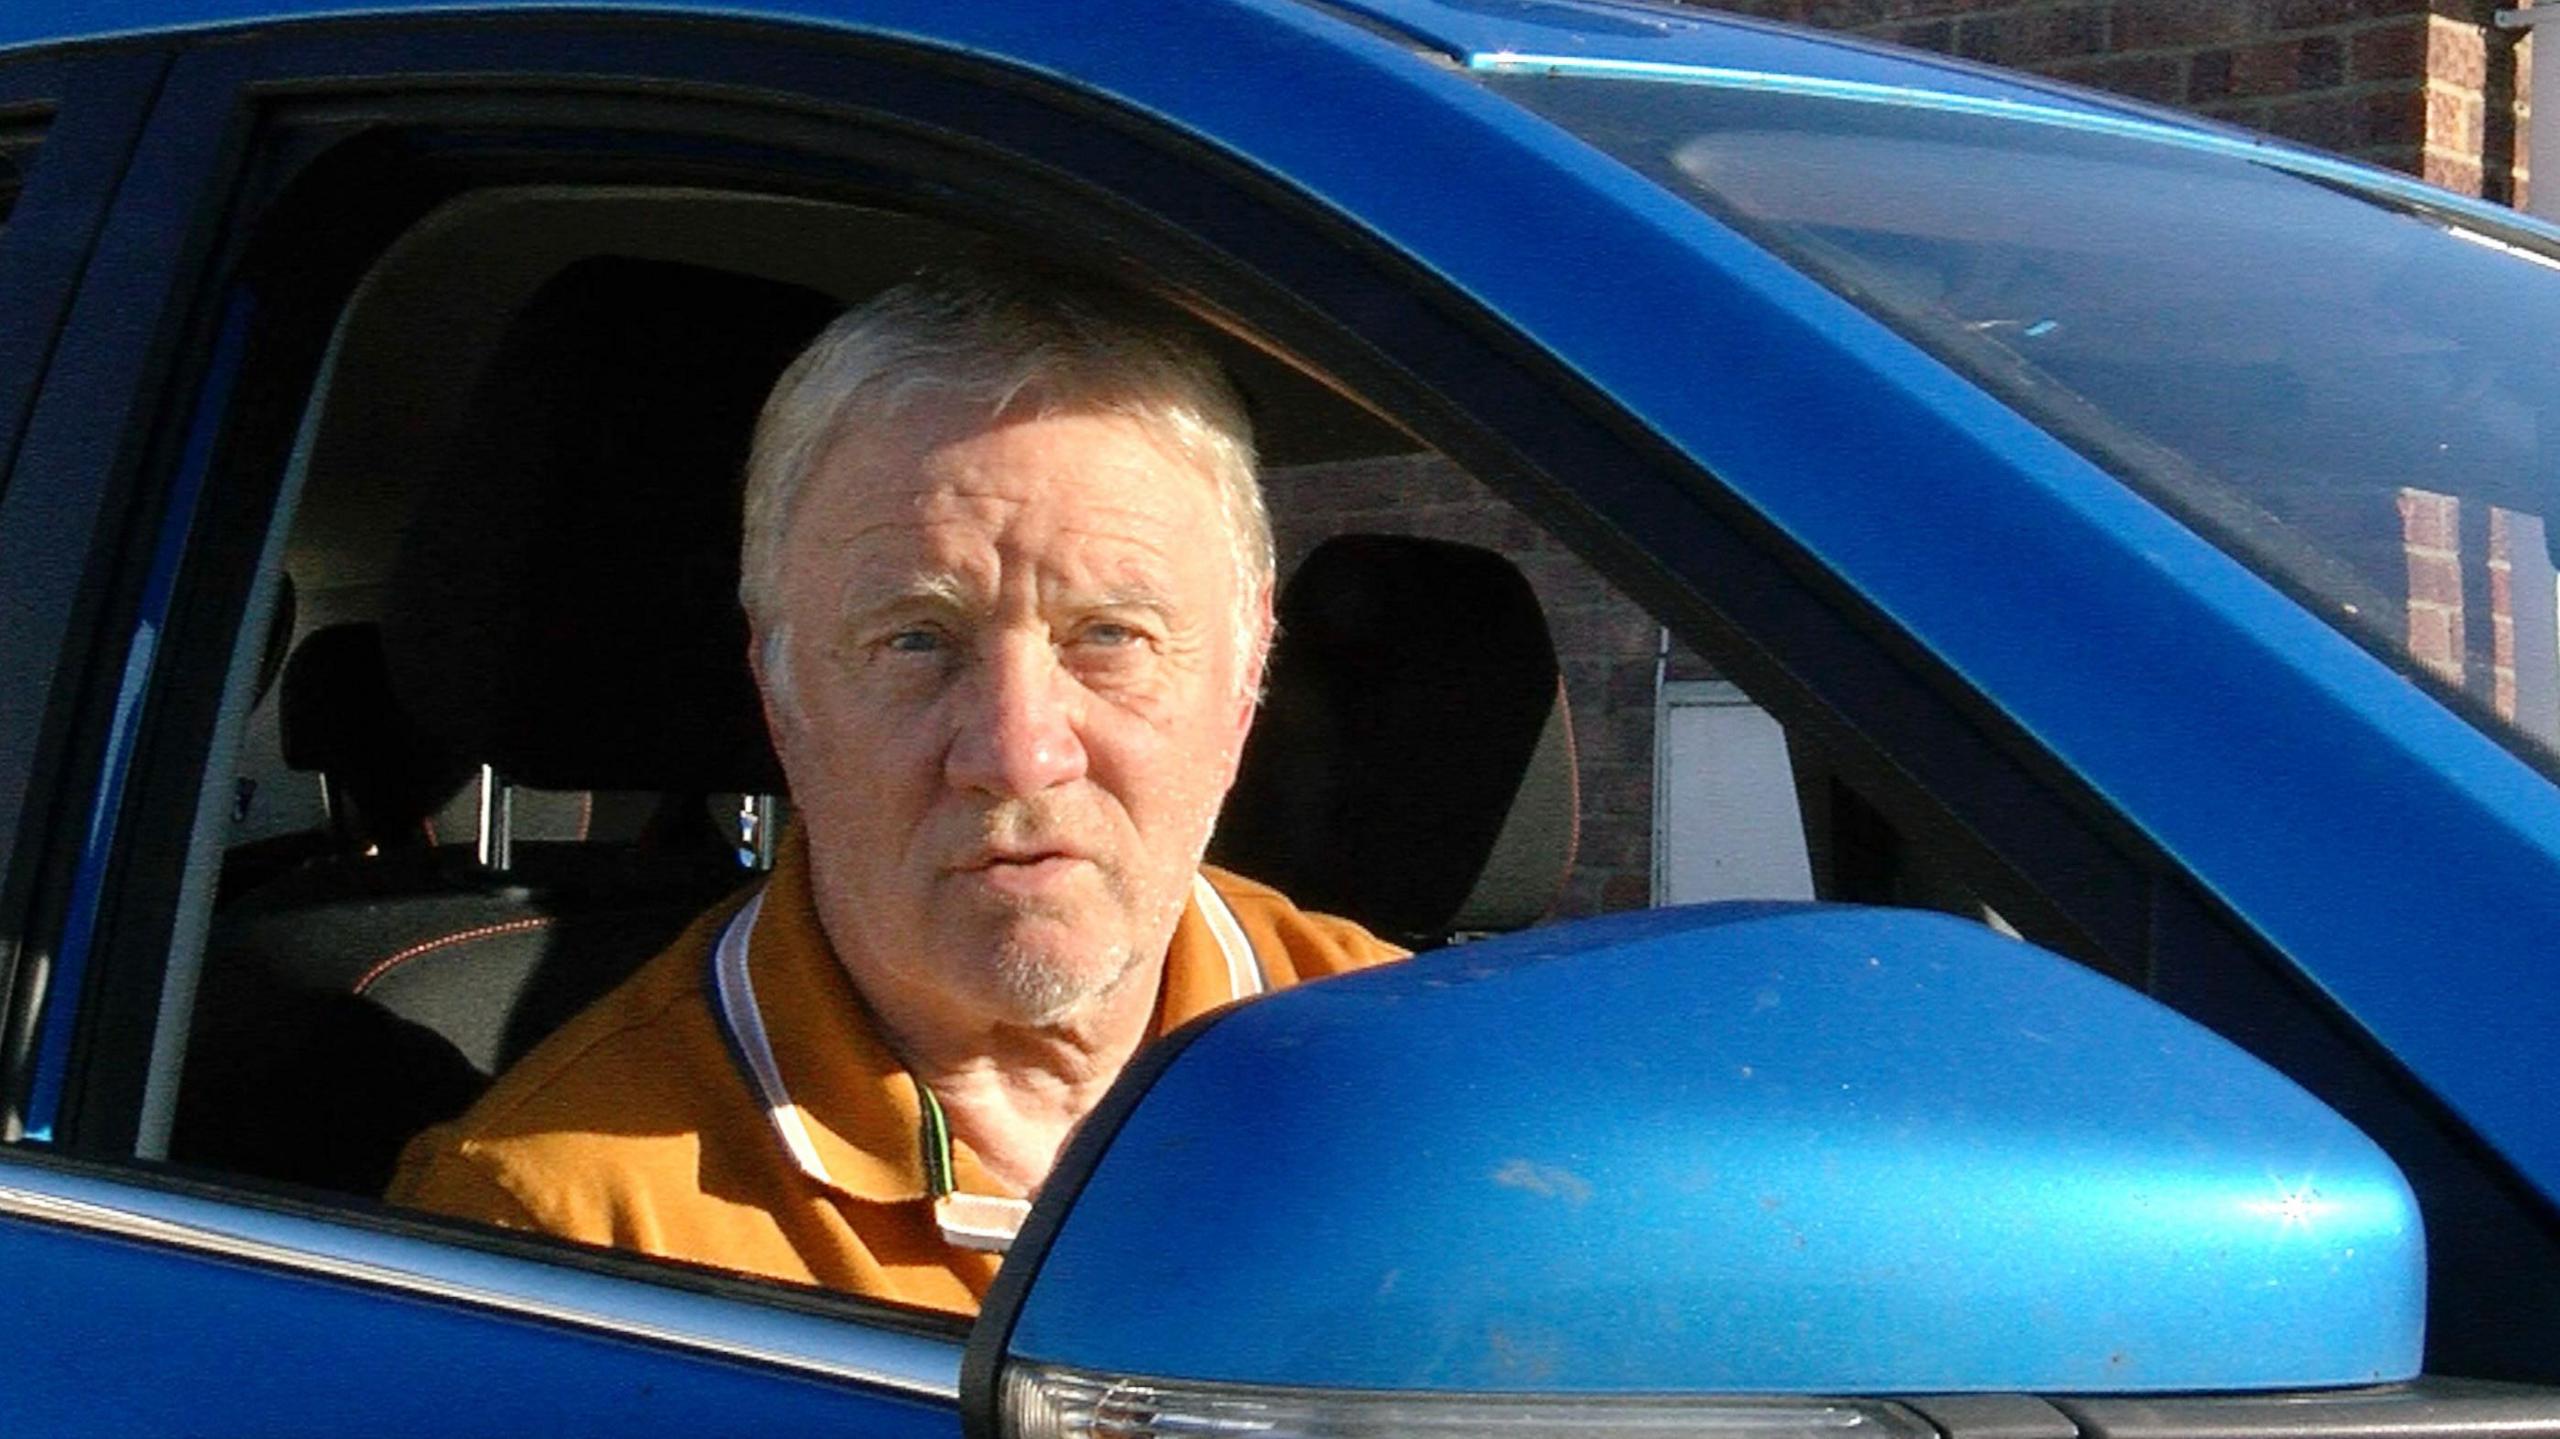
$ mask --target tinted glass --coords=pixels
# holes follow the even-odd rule
[[[1493,81],[1758,239],[1968,373],[2514,745],[2549,760],[2560,739],[2560,638],[2547,530],[2560,462],[2560,258],[2546,235],[2403,191],[2368,188],[2342,167],[2239,147],[1945,107],[1603,79],[1521,76]]]
[[[0,234],[4,232],[24,187],[42,132],[41,123],[32,121],[12,121],[0,117]]]

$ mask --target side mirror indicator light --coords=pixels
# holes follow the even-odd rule
[[[1007,1439],[1402,1439],[1798,1439],[1937,1439],[1935,1428],[1902,1405],[1872,1401],[1717,1396],[1527,1393],[1439,1394],[1293,1388],[1122,1378],[1020,1363],[1007,1367],[1002,1384],[1003,1427]]]

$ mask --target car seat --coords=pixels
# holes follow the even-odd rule
[[[1326,540],[1299,564],[1277,604],[1278,633],[1261,710],[1210,850],[1211,860],[1280,888],[1302,906],[1348,916],[1410,948],[1523,927],[1555,911],[1572,868],[1578,833],[1578,790],[1570,713],[1552,639],[1533,589],[1507,558],[1476,546],[1409,536],[1352,533]]]
[[[352,1192],[378,1192],[408,1135],[465,1107],[496,1072],[670,941],[700,911],[752,877],[702,807],[710,793],[777,795],[782,787],[745,662],[745,627],[736,605],[738,483],[753,415],[776,374],[838,309],[832,298],[801,287],[664,262],[597,258],[567,268],[528,304],[494,354],[446,474],[411,514],[380,634],[331,637],[313,652],[311,683],[339,682],[292,712],[302,755],[364,793],[366,849],[300,868],[222,906],[209,947],[171,1152],[177,1160]],[[423,804],[464,765],[481,773],[500,814],[521,791],[661,795],[660,822],[623,844],[504,838],[498,846],[414,845],[386,853],[375,840],[387,823],[408,831]]]

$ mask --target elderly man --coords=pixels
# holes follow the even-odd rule
[[[1250,723],[1272,625],[1273,556],[1243,413],[1211,360],[1126,298],[1082,288],[952,276],[900,286],[835,323],[784,374],[759,421],[749,468],[742,588],[759,691],[800,818],[768,883],[712,916],[510,1071],[471,1112],[412,1143],[390,1193],[393,1200],[492,1223],[973,1314],[1011,1233],[1069,1135],[1140,1045],[1216,1005],[1398,953],[1347,921],[1299,912],[1278,894],[1199,863]]]

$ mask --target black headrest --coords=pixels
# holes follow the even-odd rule
[[[512,324],[483,378],[449,472],[416,517],[402,550],[386,637],[399,696],[444,742],[521,784],[554,789],[779,793],[783,787],[745,661],[746,626],[737,604],[740,484],[753,418],[777,374],[840,307],[816,290],[676,263],[597,257],[569,267],[545,286]]]
[[[294,769],[325,774],[339,799],[351,803],[352,814],[342,805],[339,818],[359,830],[348,838],[363,843],[392,844],[418,834],[420,824],[462,786],[472,766],[415,723],[393,694],[379,627],[369,622],[321,627],[302,640],[284,666],[280,694],[279,725],[283,758]]]
[[[1302,562],[1277,606],[1280,631],[1263,706],[1210,851],[1215,861],[1277,886],[1302,905],[1351,917],[1406,943],[1430,943],[1458,931],[1516,929],[1553,911],[1572,864],[1579,815],[1570,723],[1553,643],[1537,599],[1524,577],[1503,557],[1471,546],[1401,536],[1353,535],[1328,540]]]

